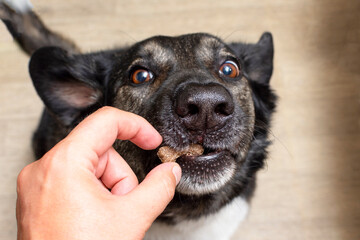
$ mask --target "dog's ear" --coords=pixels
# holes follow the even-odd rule
[[[91,55],[72,55],[60,48],[56,47],[46,47],[38,50],[32,55],[29,65],[29,69],[32,80],[37,92],[47,108],[66,126],[70,125],[85,111],[94,106],[101,106],[104,95],[104,91],[101,85],[101,78],[97,64]]]
[[[267,32],[263,33],[259,41],[255,44],[232,43],[230,46],[235,52],[239,58],[243,60],[244,64],[245,71],[251,80],[264,84],[268,84],[270,80],[273,70],[273,58],[274,52],[273,39],[271,33]]]

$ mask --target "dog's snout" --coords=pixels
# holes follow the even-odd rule
[[[234,103],[231,94],[222,86],[218,84],[210,84],[206,85],[194,84],[189,84],[179,91],[176,97],[175,106],[175,112],[183,120],[185,127],[191,130],[219,129],[223,127],[231,116],[234,111]]]

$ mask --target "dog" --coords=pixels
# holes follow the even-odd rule
[[[205,33],[196,33],[173,37],[163,36],[155,36],[126,47],[84,54],[80,52],[74,43],[49,29],[33,11],[30,4],[21,4],[22,7],[11,5],[10,1],[0,3],[0,17],[21,48],[30,55],[29,72],[36,90],[45,106],[39,125],[33,136],[34,156],[38,159],[69,133],[77,124],[94,111],[104,106],[111,106],[140,115],[149,121],[163,137],[162,146],[167,146],[180,151],[193,144],[201,145],[205,152],[199,156],[191,156],[183,155],[176,160],[181,166],[183,174],[172,201],[154,223],[147,233],[145,239],[152,240],[173,240],[230,239],[240,223],[246,216],[255,187],[256,173],[263,167],[269,144],[268,135],[271,118],[276,106],[276,96],[269,83],[273,69],[273,58],[274,52],[272,35],[266,31],[257,43],[249,44],[240,42],[226,43],[219,38]],[[161,162],[157,156],[157,150],[145,151],[126,141],[116,141],[114,147],[126,160],[141,181],[149,171]]]

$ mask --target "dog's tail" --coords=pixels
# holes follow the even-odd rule
[[[30,55],[39,48],[47,46],[55,46],[60,47],[70,52],[76,53],[80,52],[79,48],[71,41],[48,29],[37,15],[32,10],[32,5],[30,0],[0,0],[0,17],[15,40],[26,53]]]

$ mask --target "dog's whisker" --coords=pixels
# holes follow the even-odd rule
[[[228,39],[229,38],[234,34],[242,31],[239,29],[238,30],[234,30],[230,32],[227,36],[221,38],[224,39],[226,42]]]
[[[138,39],[137,39],[128,32],[120,30],[118,30],[116,31],[128,37],[132,42],[133,43],[135,43],[139,41]]]

